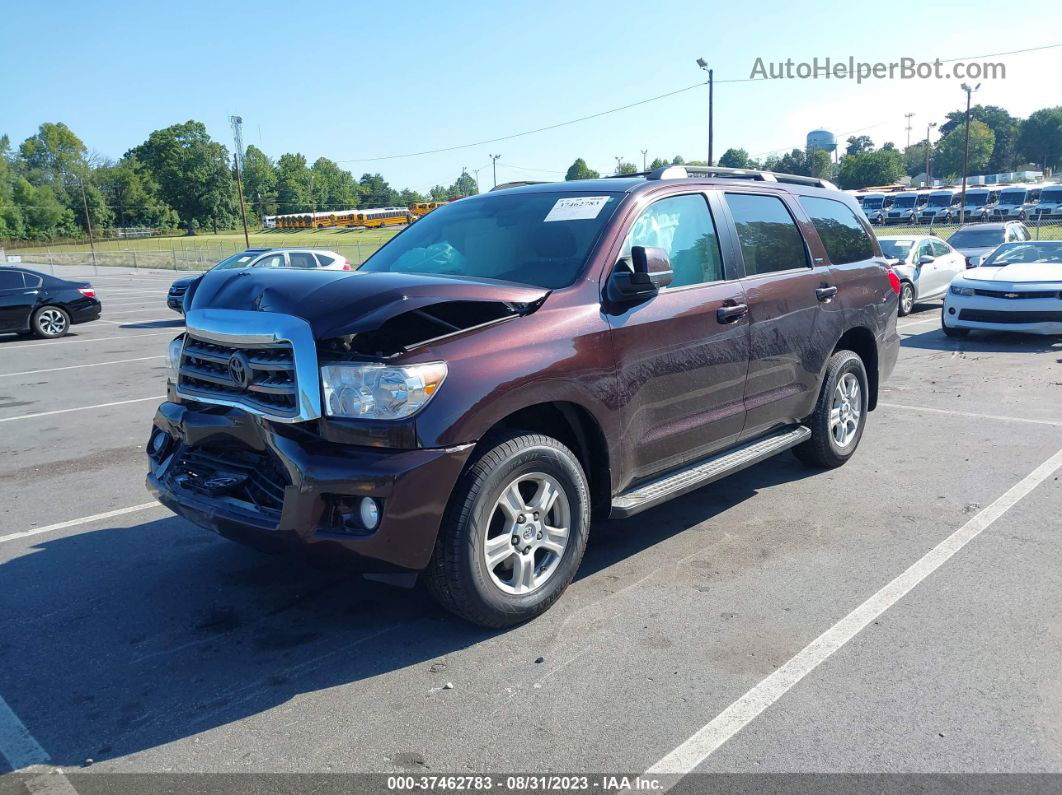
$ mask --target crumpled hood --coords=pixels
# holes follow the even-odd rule
[[[968,270],[962,275],[966,280],[1011,283],[1047,283],[1062,284],[1062,264],[1056,263],[1016,263],[1011,265],[982,267]]]
[[[208,272],[195,286],[186,306],[189,310],[209,308],[276,312],[300,317],[309,322],[316,338],[324,339],[375,330],[388,320],[400,314],[436,304],[459,301],[479,301],[508,304],[520,311],[539,302],[549,294],[549,289],[492,280],[401,273],[247,269],[227,272]]]

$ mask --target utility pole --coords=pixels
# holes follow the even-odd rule
[[[980,88],[980,82],[972,88],[967,84],[963,83],[961,87],[967,94],[967,104],[965,118],[965,133],[961,196],[961,200],[959,218],[959,225],[963,224],[965,220],[965,212],[968,171],[969,139],[970,123],[970,114],[972,94]]]
[[[906,131],[907,133],[907,148],[911,146],[910,136],[912,128],[911,123],[911,118],[915,115],[913,112],[909,112],[904,114],[907,121]]]
[[[247,221],[242,188],[241,167],[243,154],[242,135],[242,117],[233,115],[229,119],[233,130],[235,150],[234,157],[236,182],[237,182],[240,205],[241,215],[246,246],[250,247]]]
[[[97,263],[92,226],[87,201],[83,177],[79,177],[80,190],[83,202],[87,230],[90,242],[93,264],[94,268],[97,267]]]
[[[641,152],[643,156],[643,171],[647,171],[646,159],[648,150],[646,149],[642,149]]]
[[[622,156],[614,156],[617,163],[616,168],[616,174],[619,175],[621,170]]]
[[[708,166],[714,166],[713,143],[714,132],[713,129],[713,117],[714,91],[713,70],[709,68],[706,61],[702,58],[698,58],[696,62],[701,69],[707,72],[708,78]]]
[[[488,156],[492,159],[493,175],[493,179],[494,187],[498,187],[497,186],[496,161],[502,156],[499,154],[492,154]]]
[[[926,147],[925,158],[926,185],[928,188],[931,184],[931,159],[930,155],[932,147],[930,140],[930,133],[931,129],[937,126],[937,123],[933,122],[927,124]]]

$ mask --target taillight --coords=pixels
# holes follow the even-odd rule
[[[342,270],[347,271],[351,271],[351,266],[349,262],[345,262],[343,266]]]
[[[894,294],[899,295],[901,288],[901,283],[899,278],[895,271],[890,268],[887,271],[889,283]]]
[[[91,298],[95,298],[96,294],[94,289],[90,287],[79,287],[78,290],[83,296]]]

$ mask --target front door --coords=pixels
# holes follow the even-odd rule
[[[37,300],[38,289],[26,287],[23,275],[20,271],[0,269],[0,331],[17,331],[28,327],[30,313]]]
[[[736,439],[744,424],[743,394],[749,355],[749,329],[742,286],[723,258],[716,227],[706,193],[690,193],[663,198],[646,207],[630,225],[617,267],[625,267],[632,245],[661,247],[668,252],[674,274],[673,283],[651,298],[632,304],[605,307],[611,328],[623,405],[623,430],[627,460],[617,467],[617,489],[625,489],[630,483],[682,465],[724,447]]]

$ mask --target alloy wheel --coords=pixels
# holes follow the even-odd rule
[[[66,330],[67,324],[67,320],[63,313],[56,309],[49,308],[41,311],[38,316],[38,326],[43,333],[52,336],[61,334]]]
[[[838,447],[843,449],[852,443],[856,436],[858,431],[862,414],[861,391],[858,379],[853,373],[848,372],[841,377],[835,389],[830,414],[830,430],[834,441]]]

